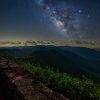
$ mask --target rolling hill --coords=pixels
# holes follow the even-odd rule
[[[80,77],[84,76],[88,78],[96,80],[100,80],[100,52],[93,49],[82,47],[78,47],[62,46],[35,46],[31,47],[18,47],[6,48],[2,48],[1,47],[0,52],[4,52],[5,53],[10,54],[17,57],[21,57],[28,56],[32,63],[34,61],[40,63],[42,65],[47,65],[51,67],[55,67],[53,68],[58,69],[62,72],[68,72],[66,73],[73,75],[71,76],[76,76]]]

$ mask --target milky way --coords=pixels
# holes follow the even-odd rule
[[[0,40],[25,40],[29,40],[33,39],[38,40],[69,40],[79,40],[96,41],[100,42],[100,0],[0,0]]]
[[[48,2],[45,1],[47,0],[36,0],[37,4],[44,8],[49,16],[51,20],[56,27],[60,31],[61,35],[66,36],[69,38],[76,38],[74,37],[79,38],[81,38],[82,34],[79,34],[81,21],[80,20],[77,16],[77,14],[74,9],[74,8],[69,7],[67,4],[68,3],[63,2],[65,3],[62,2],[58,3],[59,2],[54,2],[51,0],[50,1],[48,0]],[[54,4],[55,3],[57,4]]]

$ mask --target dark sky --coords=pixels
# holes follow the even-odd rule
[[[26,40],[33,39],[37,40],[41,39],[54,40],[65,40],[69,39],[86,40],[99,41],[100,39],[100,0],[0,0],[0,40]]]

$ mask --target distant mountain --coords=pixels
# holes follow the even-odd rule
[[[100,48],[95,48],[95,50],[100,51]]]
[[[82,47],[78,47],[62,46],[34,46],[32,47],[20,47],[16,48],[18,47],[10,48],[4,48],[0,49],[0,52],[5,52],[10,54],[14,54],[13,55],[18,57],[29,56],[31,60],[31,61],[35,61],[41,63],[39,64],[47,65],[51,67],[53,67],[60,70],[61,71],[66,72],[74,76],[79,76],[77,77],[84,76],[92,79],[99,80],[100,80],[100,52],[96,50]]]
[[[29,47],[25,46],[27,47],[23,46],[25,47],[4,47],[0,48],[0,53],[4,53],[12,55],[16,57],[21,57],[29,55],[32,51],[33,52],[34,47]]]
[[[37,50],[32,53],[31,55],[32,59],[35,59],[37,61],[48,64],[49,65],[53,66],[60,69],[62,71],[64,71],[70,74],[77,76],[81,76],[83,75],[90,78],[95,78],[93,79],[97,78],[100,79],[100,52],[97,51],[92,49],[80,47],[37,47]]]

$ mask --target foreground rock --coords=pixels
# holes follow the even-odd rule
[[[32,76],[33,75],[27,74],[25,74],[25,73],[21,71],[19,66],[15,64],[10,64],[6,59],[0,58],[0,78],[2,78],[2,80],[1,79],[0,81],[2,81],[2,84],[1,83],[2,87],[0,87],[2,91],[2,94],[0,94],[0,98],[2,98],[2,100],[68,100],[67,98],[60,94],[46,87],[42,83],[37,80],[37,78]],[[5,84],[3,87],[3,82]],[[4,97],[6,96],[7,98]]]

